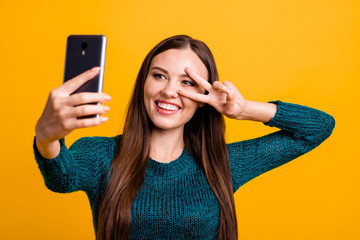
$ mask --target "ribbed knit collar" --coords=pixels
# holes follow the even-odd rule
[[[166,178],[167,177],[173,177],[183,173],[185,171],[195,164],[195,163],[193,159],[189,154],[185,147],[179,157],[179,158],[168,163],[165,163],[159,162],[151,158],[149,158],[148,165],[146,173],[156,177]]]

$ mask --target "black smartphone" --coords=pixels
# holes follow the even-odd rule
[[[73,94],[81,92],[102,92],[106,49],[107,38],[103,35],[70,35],[67,39],[66,50],[65,63],[63,83],[84,72],[94,67],[98,66],[101,68],[99,74],[92,79],[88,81],[72,93]],[[90,115],[92,116],[78,117],[80,118],[84,118],[95,117],[99,115]],[[98,103],[91,103],[94,104],[100,104]]]

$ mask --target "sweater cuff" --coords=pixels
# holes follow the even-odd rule
[[[36,146],[36,139],[34,138],[33,148],[36,161],[38,165],[40,171],[44,179],[45,184],[47,188],[55,192],[61,192],[63,193],[72,191],[68,184],[68,181],[75,181],[69,172],[73,168],[72,163],[72,156],[65,145],[64,139],[59,140],[61,146],[60,153],[56,157],[51,159],[47,159],[42,156],[38,150]]]
[[[272,127],[276,127],[280,129],[289,130],[295,132],[299,132],[299,126],[306,125],[305,119],[311,119],[314,117],[316,118],[321,112],[317,110],[304,106],[296,104],[290,103],[286,103],[279,100],[274,101],[268,101],[271,103],[277,104],[277,110],[274,117],[268,122],[263,124]]]
[[[36,161],[41,169],[42,168],[46,165],[53,164],[59,161],[62,157],[61,158],[62,153],[66,152],[67,148],[65,144],[65,139],[63,138],[59,140],[60,144],[60,152],[55,158],[49,159],[43,157],[39,151],[36,144],[36,137],[35,135],[33,142],[33,146],[34,154]]]
[[[277,124],[276,123],[279,118],[281,118],[282,112],[283,102],[279,100],[275,100],[277,101],[270,101],[267,103],[273,103],[277,105],[277,110],[273,118],[269,119],[271,120],[267,122],[263,122],[263,124],[268,126],[273,127],[275,126],[276,128]]]

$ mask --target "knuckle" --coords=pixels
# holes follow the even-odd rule
[[[63,107],[62,101],[61,100],[58,96],[57,93],[53,94],[54,93],[50,93],[49,97],[49,101],[48,102],[51,108],[54,112],[59,112]]]
[[[79,124],[80,127],[83,128],[90,127],[91,126],[91,122],[88,120],[83,120],[85,121],[81,121]]]
[[[226,86],[227,86],[231,83],[229,81],[225,81],[222,83]]]
[[[87,100],[87,99],[86,95],[82,94],[79,94],[78,96],[78,100],[82,102],[86,102]]]
[[[81,115],[86,115],[89,111],[89,107],[87,106],[83,106],[79,108],[78,113]]]
[[[91,106],[84,106],[83,110],[81,111],[83,111],[82,114],[90,114],[91,112]]]
[[[53,101],[57,98],[58,94],[58,92],[55,88],[54,90],[51,90],[49,94],[49,99]]]
[[[52,96],[56,95],[56,89],[54,89],[49,92],[49,97],[54,97]]]
[[[87,127],[87,122],[86,121],[82,121],[78,123],[78,126],[81,128]]]

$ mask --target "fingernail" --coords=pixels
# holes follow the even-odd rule
[[[93,70],[91,71],[95,72],[99,72],[100,68],[101,67],[95,67],[91,69]]]
[[[104,122],[108,120],[108,117],[101,117],[101,121]]]
[[[107,106],[104,106],[105,110],[108,111],[111,109]]]
[[[111,96],[110,96],[106,94],[104,96],[105,101],[106,100],[111,100]]]

